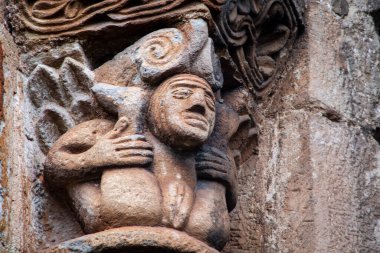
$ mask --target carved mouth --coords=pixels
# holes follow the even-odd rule
[[[189,112],[185,112],[187,113],[184,113],[184,120],[186,123],[187,124],[193,127],[195,127],[201,130],[206,131],[208,130],[208,122],[205,117],[196,113]]]

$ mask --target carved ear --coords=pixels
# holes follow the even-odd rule
[[[247,102],[252,100],[252,97],[246,89],[242,88],[239,89],[235,89],[224,93],[223,100],[224,98],[224,103],[228,104],[233,110],[239,114],[239,118],[238,125],[234,132],[229,141],[229,147],[233,152],[235,160],[237,167],[247,161],[253,154],[257,153],[258,141],[258,128],[256,120],[256,116],[254,110],[251,110]]]
[[[235,156],[238,161],[237,165],[245,164],[244,163],[257,152],[258,142],[258,128],[255,121],[247,115],[244,116],[248,116],[248,120],[242,121],[239,126],[237,131],[231,138],[229,145],[230,149],[233,150]]]

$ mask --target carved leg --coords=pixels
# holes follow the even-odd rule
[[[162,209],[161,205],[162,201],[161,192],[156,177],[149,171],[139,168],[124,168],[105,171],[102,176],[101,183],[102,200],[101,213],[103,219],[109,227],[117,227],[138,225],[139,226],[155,226],[161,224],[162,214]]]
[[[229,238],[230,224],[225,197],[225,188],[222,184],[215,182],[203,180],[199,180],[197,184],[196,198],[193,210],[190,215],[189,221],[185,228],[185,232],[194,237],[202,241],[206,242],[211,246],[217,249],[221,250],[227,242]]]
[[[69,196],[71,199],[73,208],[79,218],[85,233],[93,233],[104,229],[104,225],[102,221],[100,216],[101,194],[99,184],[95,182],[87,182],[83,183],[79,183],[73,186],[68,187],[67,189]]]

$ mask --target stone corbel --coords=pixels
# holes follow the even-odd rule
[[[21,3],[26,27],[38,37],[43,38],[97,32],[108,26],[120,26],[128,32],[131,26],[141,26],[150,22],[168,22],[162,28],[147,34],[95,69],[70,57],[66,57],[58,67],[39,63],[28,77],[27,91],[36,116],[35,132],[41,151],[45,154],[44,177],[51,190],[63,192],[62,201],[67,201],[86,235],[64,242],[50,248],[45,252],[127,252],[219,252],[228,241],[230,230],[229,213],[236,207],[238,187],[237,177],[240,166],[252,156],[257,142],[257,124],[255,120],[255,98],[264,94],[281,66],[301,24],[293,2],[274,0],[264,3],[257,1],[144,1],[137,5],[127,1],[99,1],[95,4],[83,1],[59,1],[40,0]],[[99,23],[99,15],[107,19]],[[169,22],[171,16],[178,18]]]

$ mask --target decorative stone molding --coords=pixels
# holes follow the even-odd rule
[[[286,0],[281,1],[277,0],[265,1],[265,3],[258,1],[227,1],[220,14],[219,25],[224,42],[228,45],[228,50],[237,70],[235,80],[245,84],[251,92],[260,97],[266,89],[272,82],[279,68],[287,58],[288,49],[293,42],[297,33],[302,27],[302,17],[297,12],[297,8],[294,2]]]
[[[217,1],[211,0],[196,1],[176,0],[162,1],[141,1],[119,0],[107,1],[103,0],[94,2],[79,0],[61,0],[57,1],[45,0],[40,0],[29,2],[23,0],[21,3],[23,14],[23,20],[28,28],[38,33],[45,34],[72,34],[85,31],[90,31],[99,30],[109,26],[133,26],[145,24],[156,21],[167,20],[173,18],[180,18],[184,14],[188,14],[194,16],[196,12],[203,14],[209,10],[203,7],[204,5],[218,12],[226,0]]]
[[[195,239],[182,232],[168,228],[158,227],[124,227],[122,228],[112,229],[94,234],[88,235],[68,241],[48,250],[47,253],[65,253],[78,252],[85,253],[110,252],[163,252],[174,253],[178,252],[201,253],[217,253],[218,251]]]
[[[142,1],[138,3],[126,0],[104,1],[99,1],[95,3],[81,0],[62,0],[58,1],[40,0],[29,2],[23,0],[20,4],[23,15],[21,19],[27,28],[42,38],[48,38],[53,36],[76,35],[84,32],[88,33],[101,31],[109,27],[122,27],[127,32],[133,33],[138,27],[142,27],[155,22],[174,23],[185,19],[199,17],[212,21],[214,19],[220,32],[218,40],[222,40],[229,52],[224,56],[230,65],[233,60],[234,77],[235,81],[243,83],[258,96],[271,84],[279,67],[283,64],[287,57],[287,52],[298,32],[302,27],[302,20],[297,3],[291,0],[249,1],[244,0],[216,1],[209,0],[189,1],[182,0],[158,1]]]

